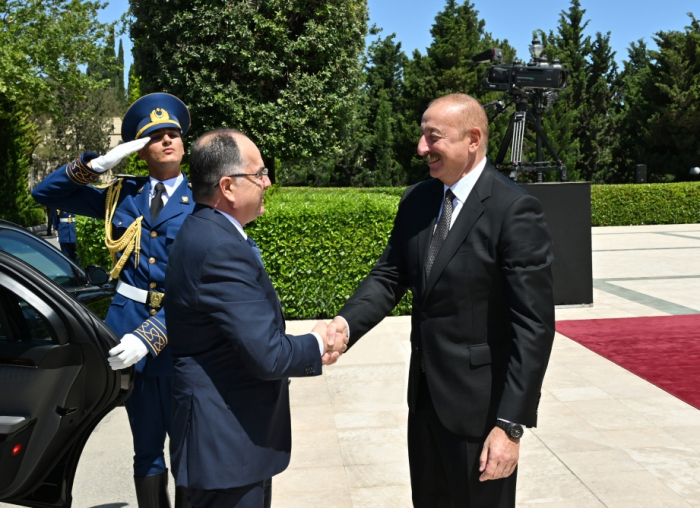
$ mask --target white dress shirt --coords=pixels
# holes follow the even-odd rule
[[[472,170],[450,187],[444,184],[443,195],[443,203],[440,208],[439,214],[436,222],[436,226],[442,214],[444,199],[444,194],[449,187],[456,197],[453,200],[453,210],[451,218],[450,230],[460,212],[462,207],[472,190],[476,182],[482,173],[486,163],[486,157],[484,157]]]
[[[169,198],[175,191],[182,182],[184,178],[181,172],[178,176],[161,182],[165,187],[165,191],[161,197],[164,207],[167,202]],[[148,177],[150,178],[151,188],[149,196],[149,206],[152,199],[155,197],[156,193],[155,187],[160,181],[152,177]]]
[[[222,211],[217,209],[216,211],[225,217],[230,221],[243,237],[246,242],[248,237],[240,223],[236,219],[230,215]],[[310,332],[317,340],[319,344],[319,348],[321,356],[323,356],[325,348],[324,342],[320,335],[316,332]]]

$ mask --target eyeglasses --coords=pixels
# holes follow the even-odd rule
[[[241,173],[226,175],[223,177],[235,177],[252,176],[261,179],[265,176],[268,176],[269,171],[268,168],[264,167],[261,170],[256,173]],[[218,187],[219,183],[218,182],[212,187]]]

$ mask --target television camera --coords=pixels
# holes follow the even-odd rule
[[[566,168],[542,129],[541,118],[557,98],[557,90],[565,89],[568,84],[568,70],[556,59],[550,64],[542,54],[543,47],[539,39],[534,39],[530,48],[532,60],[525,65],[517,58],[510,64],[504,64],[502,50],[498,48],[489,49],[471,58],[474,63],[494,63],[486,71],[482,81],[483,91],[497,91],[504,92],[506,100],[498,100],[483,105],[484,108],[494,107],[496,111],[492,121],[511,105],[516,106],[495,160],[496,168],[502,171],[509,171],[509,177],[517,182],[519,173],[535,174],[537,182],[543,182],[543,173],[557,171],[560,181],[567,181]],[[525,129],[528,123],[533,127],[536,136],[537,158],[535,162],[523,162],[523,149]],[[554,161],[543,161],[543,144]],[[504,159],[510,146],[510,163],[504,164]]]

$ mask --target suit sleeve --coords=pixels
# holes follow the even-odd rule
[[[105,218],[105,203],[106,197],[105,190],[88,185],[96,180],[101,174],[88,167],[87,163],[99,155],[94,153],[84,153],[76,160],[57,169],[50,174],[32,191],[32,195],[37,202],[50,208],[64,210],[80,215],[96,218]]]
[[[401,200],[388,243],[383,253],[369,274],[361,283],[348,301],[338,313],[347,321],[351,332],[348,347],[350,347],[388,315],[400,301],[405,294],[409,287],[409,275],[400,233],[401,229],[400,224],[402,217],[402,206],[409,191],[408,189]]]
[[[274,308],[257,278],[262,269],[251,252],[242,251],[240,242],[227,242],[217,246],[208,253],[202,266],[200,282],[197,288],[197,308],[210,315],[222,333],[245,360],[253,376],[263,380],[269,380],[322,374],[322,365],[318,342],[313,334],[295,336],[284,334],[280,330]]]
[[[528,426],[535,426],[540,393],[554,338],[554,310],[552,268],[553,256],[550,249],[552,242],[551,235],[545,222],[543,209],[539,201],[530,195],[523,195],[513,202],[505,217],[499,240],[499,253],[511,326],[512,344],[505,386],[497,414],[498,418]]]

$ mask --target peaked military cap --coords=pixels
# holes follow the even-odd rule
[[[144,96],[135,101],[127,111],[123,120],[121,132],[123,142],[127,142],[144,137],[156,130],[166,128],[175,128],[180,130],[183,136],[187,134],[190,124],[190,115],[186,105],[181,100],[174,96],[166,93],[153,93]]]

